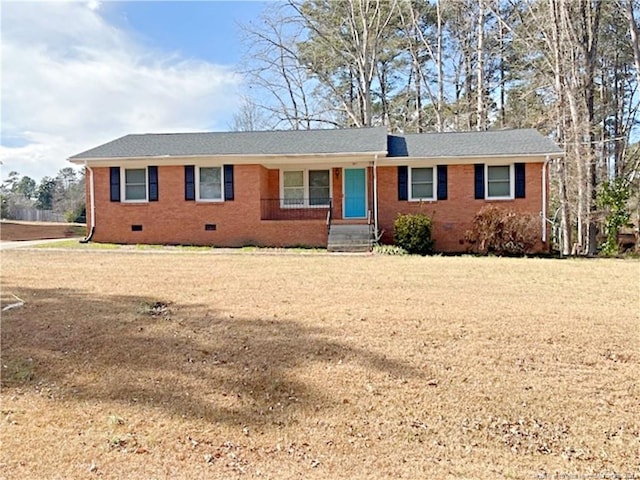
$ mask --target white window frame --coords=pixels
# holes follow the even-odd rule
[[[149,196],[149,182],[148,167],[141,167],[122,167],[120,170],[121,174],[121,196],[122,202],[127,203],[147,203]],[[127,187],[126,180],[126,170],[144,170],[145,174],[145,199],[127,199],[126,192],[127,192],[126,187]]]
[[[284,209],[307,208],[329,208],[333,194],[333,187],[332,168],[314,167],[308,168],[292,168],[280,169],[280,207]],[[310,205],[309,202],[310,190],[309,171],[320,171],[325,170],[329,172],[329,202],[325,204]],[[303,172],[303,204],[286,204],[284,197],[284,176],[285,172]]]
[[[436,201],[437,197],[437,170],[435,166],[410,166],[408,170],[408,201]],[[413,197],[412,178],[412,172],[414,168],[417,169],[427,169],[427,168],[432,170],[432,197]]]
[[[485,173],[484,177],[485,197],[486,200],[511,200],[515,198],[515,172],[514,163],[508,164],[485,164]],[[509,167],[509,196],[489,196],[489,167]]]
[[[216,203],[220,203],[225,201],[225,187],[224,168],[219,165],[195,165],[195,187],[196,201],[199,202]],[[218,199],[201,198],[200,193],[200,170],[203,168],[216,168],[220,170],[221,186],[220,198]]]

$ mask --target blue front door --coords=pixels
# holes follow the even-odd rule
[[[344,170],[344,218],[366,218],[366,168],[350,168]]]

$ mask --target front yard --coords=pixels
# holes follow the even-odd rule
[[[357,256],[147,251],[53,250],[8,250],[2,253],[2,305],[21,299],[25,304],[2,312],[2,413],[0,478],[328,478],[616,478],[640,477],[639,294],[639,261]]]

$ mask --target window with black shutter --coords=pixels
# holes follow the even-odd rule
[[[189,165],[184,167],[185,177],[185,201],[195,201],[195,166]]]
[[[437,165],[437,200],[446,200],[448,197],[448,184],[447,186],[448,178],[448,169],[447,165]]]
[[[120,167],[110,167],[110,201],[115,202],[120,202]]]
[[[158,185],[158,166],[148,166],[148,191],[149,201],[158,201],[159,196]]]
[[[484,171],[485,167],[484,164],[474,164],[474,181],[475,199],[485,199],[484,184]]]
[[[398,201],[404,201],[408,200],[408,166],[397,166],[398,180]]]

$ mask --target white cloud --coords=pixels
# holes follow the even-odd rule
[[[107,23],[100,14],[101,4],[92,0],[87,3],[65,2],[42,3],[2,2],[2,145],[0,149],[3,177],[13,170],[36,179],[54,175],[60,169],[70,165],[66,160],[69,156],[129,133],[217,130],[225,129],[233,112],[239,103],[238,90],[240,79],[230,68],[198,60],[186,59],[169,52],[151,50],[136,41],[132,35]]]

